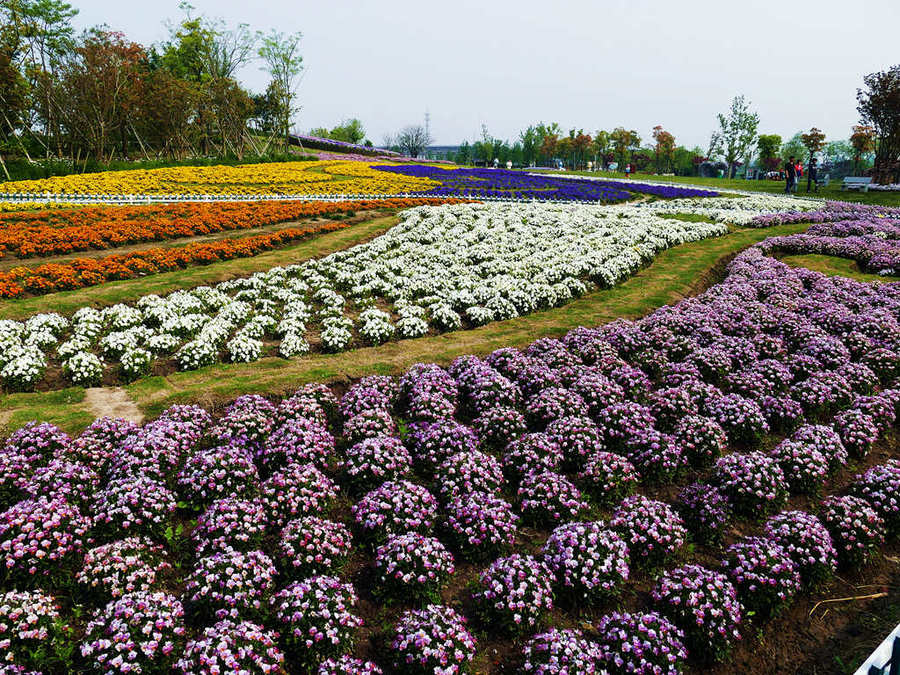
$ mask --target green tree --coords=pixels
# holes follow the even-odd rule
[[[786,161],[791,157],[798,158],[802,157],[805,151],[805,147],[802,140],[802,132],[798,132],[782,145],[781,154],[781,158]]]
[[[730,110],[727,114],[718,114],[720,144],[721,150],[728,168],[728,177],[733,178],[737,161],[742,158],[748,159],[752,153],[752,147],[756,139],[759,120],[758,114],[750,111],[750,104],[742,94],[733,98]]]
[[[365,137],[365,131],[362,122],[358,119],[352,118],[343,121],[329,132],[329,138],[340,141],[356,144],[360,143]]]
[[[776,169],[780,163],[779,157],[779,153],[782,143],[782,139],[780,135],[776,134],[761,134],[757,140],[757,149],[760,165],[764,171],[772,171]]]
[[[854,172],[858,172],[860,161],[863,157],[872,153],[875,149],[875,145],[876,131],[871,125],[855,125],[852,129],[852,133],[850,139],[850,143],[853,149],[854,168]]]
[[[864,79],[865,89],[860,89],[857,94],[858,110],[863,124],[871,126],[875,131],[875,163],[873,169],[873,180],[878,183],[887,184],[900,181],[900,63],[886,70],[867,75]]]
[[[813,126],[808,133],[801,135],[801,140],[808,153],[808,166],[811,166],[814,156],[824,148],[826,135],[817,128]],[[811,187],[811,174],[807,170],[807,192],[809,192]]]
[[[653,129],[652,135],[655,142],[654,149],[654,154],[657,173],[662,173],[664,168],[668,172],[674,159],[675,143],[675,137],[669,132],[665,131],[661,125],[657,125]]]
[[[293,115],[298,109],[296,105],[296,93],[303,67],[303,59],[299,52],[299,45],[302,38],[302,33],[286,34],[272,29],[267,35],[259,34],[261,45],[257,53],[265,64],[264,68],[269,74],[276,86],[275,90],[279,98],[277,118],[278,122],[277,126],[286,146],[289,142],[290,126]]]

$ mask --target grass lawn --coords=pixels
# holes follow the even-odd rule
[[[829,276],[842,276],[851,278],[864,282],[880,281],[885,282],[900,281],[900,276],[884,276],[863,272],[855,261],[826,255],[814,254],[792,255],[780,257],[782,261],[794,267],[805,267],[825,274]]]
[[[785,185],[783,181],[749,181],[738,179],[710,178],[679,176],[661,176],[639,173],[630,177],[637,181],[679,183],[707,186],[711,188],[730,189],[776,194],[783,194]],[[811,192],[807,195],[805,179],[798,186],[797,196],[802,197],[807,196],[869,204],[900,207],[900,192],[879,192],[841,191],[841,180],[832,180],[827,187],[822,186],[817,193]],[[566,172],[562,175],[581,175],[601,178],[622,179],[626,177],[624,173],[616,172]]]

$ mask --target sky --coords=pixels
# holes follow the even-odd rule
[[[480,137],[483,123],[492,136],[512,140],[528,125],[542,120],[589,132],[621,126],[638,131],[646,140],[657,123],[673,133],[678,144],[706,146],[718,113],[726,111],[733,96],[744,93],[760,116],[759,133],[778,133],[786,139],[798,131],[819,126],[830,140],[846,139],[857,120],[855,95],[864,75],[898,63],[897,30],[900,25],[900,0],[825,0],[813,1],[703,0],[453,0],[447,3],[428,0],[192,0],[196,13],[265,31],[301,32],[305,70],[298,92],[301,109],[294,122],[301,132],[358,116],[373,143],[409,124],[422,124],[427,110],[434,143],[449,145]],[[178,1],[68,0],[81,11],[75,22],[78,29],[103,23],[145,46],[167,37],[166,21],[179,19]],[[269,76],[255,62],[239,72],[239,79],[253,91],[264,91]]]

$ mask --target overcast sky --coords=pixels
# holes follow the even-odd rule
[[[647,139],[653,126],[661,123],[682,145],[705,145],[716,123],[715,114],[726,109],[735,94],[745,93],[761,116],[760,132],[789,135],[816,125],[831,139],[848,138],[850,126],[857,121],[854,96],[864,74],[899,63],[900,0],[741,1],[729,0],[453,0],[446,2],[420,0],[192,0],[198,12],[264,30],[300,31],[306,72],[298,93],[303,107],[295,122],[301,130],[332,125],[347,117],[359,117],[374,143],[406,124],[422,122],[428,109],[435,143],[448,145],[475,138],[484,122],[493,136],[512,139],[523,127],[540,120],[592,131],[620,126],[635,129]],[[179,18],[178,1],[68,0],[81,10],[75,24],[80,28],[103,23],[146,45],[166,37],[165,20]],[[245,85],[256,91],[264,90],[268,76],[255,64],[239,74]]]

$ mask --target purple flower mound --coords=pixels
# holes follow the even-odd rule
[[[196,525],[190,534],[198,557],[203,557],[228,548],[243,551],[255,550],[261,548],[263,536],[265,532],[267,523],[265,511],[261,503],[255,500],[244,500],[232,498],[226,498],[214,502],[198,517]]]
[[[617,384],[622,387],[626,398],[637,401],[643,401],[647,396],[652,387],[650,378],[640,369],[626,365],[612,369],[608,374],[611,379]]]
[[[350,388],[341,399],[339,406],[339,411],[343,419],[349,419],[360,413],[376,410],[381,410],[390,413],[392,409],[392,404],[389,396],[377,388],[364,386],[357,384]]]
[[[783,548],[769,538],[757,537],[748,537],[729,547],[721,564],[737,589],[742,603],[747,610],[762,618],[768,618],[777,614],[790,602],[801,586],[801,579],[798,570],[788,554]]]
[[[168,554],[165,549],[142,537],[129,537],[129,538],[93,548],[86,552],[83,566],[76,579],[80,586],[89,594],[94,595],[103,602],[121,597],[125,594],[152,590],[162,576],[171,572],[173,567],[165,560]]]
[[[723,493],[732,503],[736,513],[750,517],[759,517],[771,511],[785,500],[787,493],[787,484],[782,470],[776,461],[761,452],[752,452],[747,454],[733,454],[720,458],[715,465],[714,480]]]
[[[406,410],[411,397],[427,394],[437,395],[455,404],[458,396],[458,391],[456,383],[452,376],[436,364],[429,364],[417,363],[410,367],[400,379],[398,385],[397,403],[400,410]]]
[[[276,431],[289,422],[300,421],[319,426],[327,429],[330,421],[325,409],[316,399],[313,395],[301,391],[289,397],[285,398],[278,404],[273,425],[273,431]]]
[[[344,424],[343,432],[348,444],[352,445],[367,439],[385,436],[394,436],[397,432],[396,423],[389,413],[383,410],[371,410],[359,414],[347,420]]]
[[[833,429],[823,425],[804,425],[792,434],[790,441],[810,445],[817,449],[828,460],[829,470],[834,471],[844,466],[848,460],[848,453],[839,436]]]
[[[521,400],[521,393],[517,385],[503,375],[485,364],[480,365],[460,374],[458,381],[460,390],[463,397],[464,411],[471,416],[477,416],[491,408],[500,407],[518,407]]]
[[[576,673],[580,675],[599,675],[605,672],[600,663],[600,651],[596,643],[586,639],[581,631],[576,629],[559,629],[553,628],[546,632],[535,635],[526,644],[523,651],[525,661],[521,671],[528,675],[570,675]]]
[[[562,386],[561,378],[543,361],[522,355],[523,361],[515,376],[515,382],[524,397],[529,399],[547,388],[554,388]]]
[[[358,491],[367,490],[386,481],[399,479],[407,475],[412,470],[412,459],[408,451],[398,438],[390,437],[379,437],[366,439],[349,448],[344,462],[344,470],[351,487]]]
[[[829,472],[829,461],[816,445],[808,442],[786,439],[778,445],[771,451],[770,455],[780,466],[788,486],[789,491],[793,494],[817,494],[821,488]]]
[[[665,618],[654,612],[640,614],[616,613],[603,616],[596,625],[598,634],[599,666],[596,672],[625,673],[633,673],[637,675],[680,675],[688,655],[683,631]]]
[[[588,413],[592,418],[596,418],[600,411],[611,404],[624,402],[624,391],[622,387],[604,375],[597,373],[585,373],[578,377],[570,388],[583,399],[588,408]]]
[[[262,615],[270,593],[273,589],[276,570],[270,558],[261,551],[252,551],[245,553],[227,549],[198,560],[185,585],[185,597],[193,612],[202,617],[214,617],[219,620],[227,618],[235,620],[241,617]]]
[[[263,474],[268,475],[289,463],[310,463],[323,468],[335,451],[335,439],[320,422],[302,418],[288,420],[269,436],[256,455],[256,459]]]
[[[714,543],[720,540],[732,516],[732,506],[716,487],[700,483],[693,483],[680,491],[677,497],[676,507],[683,519],[694,540],[705,543]]]
[[[802,405],[788,396],[764,396],[758,403],[771,430],[775,432],[790,433],[805,422],[804,410]]]
[[[727,446],[727,437],[720,424],[711,418],[697,415],[690,415],[682,419],[675,430],[674,436],[687,462],[694,467],[704,467],[710,465],[720,456]]]
[[[577,475],[576,480],[595,502],[602,506],[608,506],[619,502],[633,491],[640,478],[634,466],[623,456],[609,452],[602,451],[591,454],[587,459],[582,470]]]
[[[563,417],[572,416],[587,416],[588,409],[583,399],[577,394],[571,390],[559,387],[550,387],[536,394],[529,399],[526,406],[526,415],[531,426],[537,430],[542,430],[550,423]]]
[[[803,584],[808,587],[816,587],[831,577],[835,571],[837,563],[835,549],[829,532],[817,517],[802,511],[784,511],[774,516],[767,521],[765,530],[768,537],[781,546],[794,563],[801,577]]]
[[[162,412],[157,421],[162,420],[183,426],[190,434],[193,438],[197,439],[204,435],[210,428],[213,423],[211,415],[203,408],[198,405],[173,405]]]
[[[685,463],[681,449],[672,437],[667,434],[663,434],[652,428],[646,428],[638,431],[626,439],[622,453],[631,461],[638,471],[642,479],[652,482],[662,483],[668,481],[677,474]]]
[[[98,533],[110,539],[132,534],[141,534],[157,539],[161,538],[177,508],[177,500],[174,494],[162,484],[149,478],[139,478],[127,477],[110,481],[96,496],[93,511],[95,518],[94,523]]]
[[[45,665],[41,648],[49,641],[55,642],[64,637],[66,628],[60,617],[59,607],[53,597],[41,591],[19,591],[13,590],[0,594],[0,629],[4,637],[4,673],[22,675],[39,673],[39,669]]]
[[[439,600],[439,591],[455,571],[454,560],[451,554],[438,539],[410,532],[400,535],[392,535],[388,537],[387,542],[376,550],[374,567],[380,583],[379,593],[392,600],[407,602],[411,599]]]
[[[589,417],[572,415],[559,418],[549,424],[546,429],[547,436],[560,450],[563,456],[564,463],[568,468],[580,469],[588,457],[594,453],[605,449],[602,434],[596,424]]]
[[[353,613],[358,600],[352,585],[343,583],[339,578],[330,576],[315,576],[303,581],[292,583],[273,597],[271,603],[275,621],[288,649],[300,663],[311,667],[327,657],[339,655],[352,647],[356,630],[363,624],[362,619]]]
[[[332,501],[338,494],[338,489],[334,482],[311,464],[291,464],[262,483],[260,493],[260,499],[268,515],[270,525],[276,527],[284,527],[288,521],[304,515],[318,515],[325,511]]]
[[[610,527],[616,530],[628,546],[632,564],[651,569],[662,564],[684,545],[687,535],[687,531],[682,520],[672,508],[664,502],[652,500],[642,495],[635,495],[625,498],[610,520]]]
[[[70,437],[53,424],[30,421],[12,433],[6,441],[3,452],[23,456],[31,463],[49,459],[54,455],[64,454],[69,448],[71,441]]]
[[[433,473],[437,466],[453,454],[477,450],[478,440],[473,430],[453,420],[448,419],[432,423],[425,423],[410,431],[407,439],[413,459],[417,466],[429,475]]]
[[[438,511],[438,503],[434,496],[425,488],[408,481],[398,481],[385,483],[368,493],[350,508],[356,523],[364,535],[377,541],[384,540],[388,535],[414,531],[426,535],[432,530]]]
[[[99,474],[105,473],[116,448],[122,444],[130,435],[139,431],[140,427],[132,421],[115,418],[103,417],[95,420],[72,442],[67,450],[58,451],[57,455],[73,461],[84,463]]]
[[[276,673],[283,670],[285,658],[277,645],[277,634],[266,631],[262,626],[246,621],[236,622],[228,620],[223,620],[210,627],[205,628],[199,637],[188,642],[183,656],[176,664],[176,670],[183,675],[219,675],[223,673]]]
[[[542,473],[546,471],[557,471],[562,461],[562,453],[558,444],[545,433],[537,432],[523,435],[507,445],[502,454],[501,461],[504,473],[510,480],[517,483],[525,476],[531,473]]]
[[[879,378],[866,366],[860,363],[850,362],[842,365],[836,372],[843,377],[848,382],[855,393],[864,394],[870,394],[879,384]]]
[[[836,550],[839,563],[846,568],[853,568],[865,564],[871,556],[884,541],[884,521],[866,501],[857,497],[849,496],[835,496],[825,499],[822,503],[821,520],[830,533]]]
[[[813,374],[808,378],[792,386],[789,392],[793,398],[800,402],[807,414],[812,417],[823,417],[833,414],[850,403],[853,397],[853,391],[848,381],[842,376],[832,370]]]
[[[100,478],[97,473],[86,465],[79,462],[72,462],[53,458],[47,465],[37,468],[32,476],[27,480],[22,482],[21,488],[33,498],[43,496],[62,499],[81,508],[88,506],[100,484]]]
[[[435,474],[437,489],[441,497],[447,502],[457,499],[473,492],[495,492],[500,490],[505,483],[502,467],[498,460],[492,456],[476,450],[474,451],[458,453],[445,460],[438,468]]]
[[[511,505],[498,496],[483,492],[476,492],[468,495],[465,500],[454,500],[448,507],[448,513],[445,525],[446,530],[458,550],[471,559],[484,559],[504,553],[514,545],[517,529],[518,516],[514,514]]]
[[[225,413],[212,430],[211,435],[222,443],[227,443],[232,440],[243,439],[244,443],[253,446],[257,446],[261,444],[272,428],[272,423],[275,417],[275,409],[274,405],[259,395],[244,395],[239,397],[227,408]]]
[[[487,449],[501,449],[526,431],[525,420],[521,413],[512,408],[501,407],[487,410],[473,421],[473,425],[481,446]]]
[[[181,653],[185,639],[184,610],[181,603],[174,597],[165,593],[140,591],[127,594],[113,601],[96,613],[86,627],[84,640],[80,648],[81,655],[95,670],[108,673],[121,672],[164,672],[171,669],[176,659]]]
[[[660,429],[667,431],[674,430],[684,418],[699,414],[699,406],[694,396],[685,388],[676,386],[656,390],[650,397],[650,409]]]
[[[35,461],[14,449],[6,449],[0,450],[0,508],[6,508],[18,502],[26,496],[22,489],[29,479],[36,467]]]
[[[879,378],[883,385],[888,385],[900,376],[900,352],[888,349],[884,347],[880,347],[869,351],[862,357],[862,363],[871,369]]]
[[[664,573],[652,591],[652,597],[659,607],[659,611],[684,631],[686,643],[692,655],[700,660],[720,661],[726,658],[730,652],[734,641],[742,639],[739,629],[742,619],[742,610],[734,587],[725,575],[700,566],[691,564]]]
[[[854,495],[859,497],[866,501],[884,521],[887,534],[894,536],[900,532],[900,461],[890,459],[886,464],[874,466],[861,475],[857,476],[852,488]]]
[[[584,501],[578,488],[563,475],[551,472],[529,474],[522,481],[517,493],[520,503],[520,510],[526,520],[536,524],[554,524],[571,520],[577,518],[580,512],[588,508],[588,504]]]
[[[758,404],[737,394],[728,394],[708,402],[706,408],[709,415],[719,423],[726,433],[731,442],[751,446],[757,445],[769,430],[766,420]]]
[[[554,576],[557,590],[577,606],[586,601],[590,603],[605,600],[617,594],[620,587],[629,577],[629,552],[626,543],[613,531],[605,528],[602,522],[576,522],[558,526],[549,536],[543,548],[543,559]]]
[[[353,552],[353,543],[351,533],[344,524],[313,516],[308,516],[289,522],[281,532],[275,552],[277,567],[289,578],[300,579],[317,574],[335,572],[347,561]]]
[[[400,672],[416,675],[432,675],[436,674],[457,675],[464,672],[475,654],[476,640],[467,628],[465,618],[449,607],[432,604],[421,610],[411,610],[403,613],[394,629],[394,637],[390,646],[393,667]]]
[[[878,440],[880,430],[872,418],[863,411],[851,409],[837,414],[834,419],[834,426],[844,446],[854,458],[863,458],[868,454],[873,444]]]
[[[649,408],[631,401],[612,404],[601,410],[597,417],[597,423],[607,447],[611,449],[618,449],[622,447],[626,439],[641,430],[653,427],[655,421]]]
[[[19,502],[0,515],[0,553],[6,574],[18,578],[32,578],[37,576],[66,575],[66,569],[82,551],[91,523],[89,518],[81,514],[78,508],[59,498],[52,499],[42,496],[37,498]]]
[[[350,655],[343,655],[337,658],[332,658],[328,659],[321,664],[316,672],[317,675],[383,675],[383,671],[374,663],[355,658]]]
[[[178,489],[188,503],[201,508],[220,498],[230,497],[242,498],[255,494],[259,486],[259,476],[248,451],[243,447],[236,445],[228,445],[200,450],[188,458],[177,478]]]
[[[151,478],[157,481],[167,483],[182,464],[185,454],[193,448],[199,440],[184,423],[158,419],[143,428],[140,432],[128,437],[115,451],[110,462],[107,477],[113,480],[129,478]]]
[[[479,575],[478,589],[473,592],[473,598],[484,618],[485,624],[499,628],[513,634],[519,634],[540,624],[543,616],[553,608],[553,597],[550,571],[540,560],[528,555],[514,554],[495,561]]]
[[[887,392],[883,392],[877,395],[867,396],[860,396],[854,400],[851,410],[858,410],[866,414],[873,421],[880,435],[886,432],[896,423],[896,414],[893,401]]]
[[[456,410],[456,404],[451,400],[440,394],[428,391],[414,391],[410,394],[406,410],[406,416],[409,420],[419,422],[433,422],[454,417]]]
[[[319,406],[326,416],[328,422],[332,423],[336,421],[338,417],[338,403],[337,399],[329,386],[322,383],[310,383],[300,388],[293,394],[291,398],[297,398],[310,399]]]

